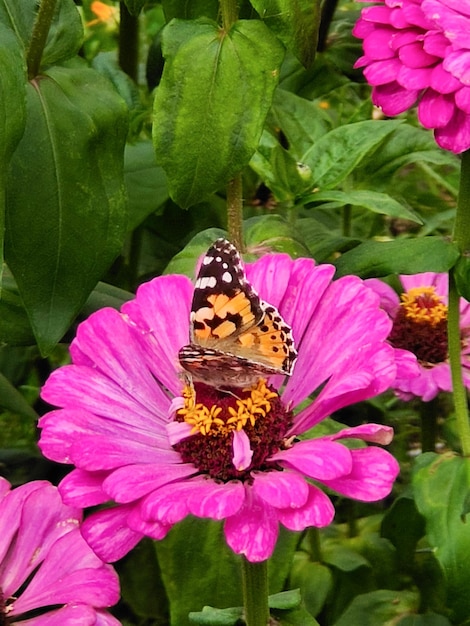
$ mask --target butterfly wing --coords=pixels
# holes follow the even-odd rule
[[[246,278],[241,259],[237,249],[225,239],[219,239],[209,249],[204,258],[196,281],[190,317],[190,334],[191,344],[182,348],[179,355],[181,365],[195,377],[216,386],[221,383],[242,386],[262,377],[278,374],[290,375],[297,356],[290,327],[286,324],[275,307],[263,302]]]

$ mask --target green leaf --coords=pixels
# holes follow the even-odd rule
[[[41,68],[72,58],[79,50],[83,40],[83,30],[81,18],[73,0],[60,0],[56,6],[55,12],[47,38],[41,61]],[[22,43],[25,50],[28,49],[35,20],[38,3],[37,0],[0,0],[0,22],[8,26],[17,36]]]
[[[438,147],[431,133],[420,127],[414,127],[405,123],[396,128],[394,132],[383,145],[380,150],[374,153],[364,161],[364,177],[373,181],[389,181],[391,176],[398,170],[404,166],[410,164],[414,165],[425,162],[437,165],[458,166],[458,159],[455,155]]]
[[[382,525],[382,535],[391,541],[396,549],[398,557],[401,563],[408,567],[412,564],[417,543],[424,534],[424,519],[417,510],[414,499],[404,496],[394,501],[392,505],[385,514]]]
[[[318,39],[318,31],[320,19],[320,9],[321,3],[317,0],[249,0],[262,19],[306,68],[311,66],[315,57]]]
[[[470,534],[468,530],[468,500],[470,492],[470,459],[458,457],[450,453],[441,455],[428,453],[418,458],[413,476],[413,487],[417,508],[425,519],[428,540],[444,572],[447,584],[447,604],[452,612],[452,622],[459,623],[470,615],[470,597],[468,593],[470,586],[470,571],[468,567],[468,555],[470,551]]]
[[[2,70],[0,74],[0,203],[0,284],[2,274],[4,237],[6,174],[10,160],[23,133],[25,127],[26,67],[21,48],[15,35],[8,29],[0,23],[0,66]]]
[[[310,614],[314,616],[318,615],[323,608],[327,599],[333,588],[334,583],[331,571],[327,566],[321,563],[308,560],[293,567],[292,574],[290,581],[292,585],[300,587],[303,602]]]
[[[332,207],[341,207],[347,205],[357,206],[365,208],[375,213],[386,215],[391,217],[407,219],[420,224],[423,223],[420,217],[387,194],[368,190],[349,191],[347,192],[332,190],[330,191],[321,191],[302,198],[302,203],[307,204],[312,203],[316,206],[325,203],[332,203]]]
[[[336,277],[353,274],[366,278],[389,275],[394,273],[405,274],[413,274],[423,272],[446,272],[453,266],[459,257],[458,249],[451,243],[438,236],[409,239],[402,239],[386,242],[368,241],[345,253],[334,263],[337,269]]]
[[[163,51],[166,61],[162,79],[155,96],[153,136],[158,162],[167,172],[171,197],[182,207],[189,207],[222,187],[249,162],[257,146],[277,82],[283,54],[282,46],[261,21],[238,21],[227,34],[213,22],[202,20],[191,22],[173,19],[167,26],[163,35]]]
[[[2,409],[6,409],[35,423],[39,417],[23,396],[1,372],[0,374],[0,406]]]
[[[313,145],[301,158],[302,162],[310,167],[315,185],[322,189],[335,187],[347,177],[361,162],[367,156],[375,151],[378,147],[390,134],[394,132],[401,122],[388,120],[384,121],[368,120],[339,127],[326,134]]]
[[[196,624],[200,626],[238,626],[243,616],[243,607],[238,607],[223,609],[218,609],[213,607],[205,606],[201,612],[191,612],[189,615],[189,620],[191,624]]]
[[[397,626],[451,626],[452,623],[448,620],[445,616],[434,613],[428,613],[424,614],[414,615],[409,615],[400,620]]]
[[[282,130],[288,140],[289,152],[293,154],[297,160],[301,160],[304,153],[308,151],[314,142],[318,140],[330,130],[331,122],[323,112],[317,102],[313,102],[284,89],[278,87],[275,92],[270,118],[274,127]]]
[[[219,11],[219,0],[192,0],[189,2],[186,0],[162,0],[165,17],[167,22],[174,18],[185,19],[189,20],[198,18],[204,16],[214,20],[217,19]]]
[[[156,622],[162,624],[168,621],[168,604],[163,584],[161,579],[160,570],[152,541],[145,537],[118,565],[118,570],[121,587],[122,596],[124,600],[132,609],[137,616],[148,618],[154,618]]]
[[[297,162],[291,154],[283,148],[274,136],[267,131],[263,131],[260,143],[250,162],[250,167],[255,171],[270,190],[278,201],[285,202],[293,199],[298,195],[312,187],[310,170]]]
[[[228,607],[227,606],[242,606],[241,579],[241,565],[237,556],[229,549],[224,540],[222,527],[220,523],[188,517],[173,528],[165,539],[155,544],[161,571],[170,604],[170,623],[185,626],[190,623],[188,616],[190,612],[201,611],[204,606]]]
[[[458,291],[460,295],[470,302],[470,258],[465,254],[460,257],[455,266],[455,272],[454,274]]]
[[[108,82],[91,69],[70,69],[55,67],[27,86],[28,116],[25,132],[12,159],[8,177],[6,227],[6,260],[15,278],[41,352],[46,355],[61,338],[83,305],[88,296],[119,251],[125,234],[126,210],[122,170],[123,153],[127,127],[127,110]]]
[[[301,233],[295,224],[289,222],[279,215],[265,215],[248,219],[244,222],[245,240],[247,249],[254,254],[251,258],[247,254],[247,260],[254,260],[258,257],[254,255],[258,249],[261,254],[267,251],[276,252],[284,252],[295,258],[309,256],[308,249],[302,240]]]
[[[271,609],[288,610],[298,608],[301,602],[301,597],[299,589],[293,589],[291,590],[285,591],[270,595],[268,601],[269,606]]]
[[[364,594],[355,597],[339,619],[335,622],[334,626],[350,626],[354,625],[369,626],[395,626],[399,617],[416,613],[419,603],[418,593],[403,591],[377,590]]]
[[[158,211],[169,197],[166,175],[161,167],[157,166],[155,159],[155,154],[151,140],[139,142],[133,145],[127,144],[124,157],[124,178],[128,196],[129,218],[128,228],[130,232],[137,226],[149,215]]]

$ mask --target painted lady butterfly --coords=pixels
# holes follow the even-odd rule
[[[200,381],[215,387],[248,387],[261,378],[277,374],[290,375],[297,357],[290,327],[284,321],[275,307],[262,301],[246,278],[241,259],[237,249],[226,239],[220,238],[210,247],[203,260],[195,285],[190,318],[190,343],[179,350],[179,361],[184,370],[190,374],[193,380]]]

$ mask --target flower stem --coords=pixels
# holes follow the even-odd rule
[[[468,410],[466,389],[463,383],[461,367],[461,346],[459,316],[459,307],[460,299],[455,282],[453,271],[452,269],[449,274],[449,295],[448,318],[448,337],[449,357],[451,372],[455,413],[458,431],[464,456],[470,456],[470,428]]]
[[[448,333],[449,355],[452,381],[455,412],[459,435],[464,456],[470,456],[470,428],[466,389],[463,382],[461,364],[460,310],[459,312],[460,297],[457,289],[454,272],[456,268],[452,268],[449,273],[449,298],[448,321]],[[454,229],[453,239],[462,254],[468,253],[470,249],[470,151],[466,151],[462,156],[459,191]]]
[[[437,429],[437,420],[439,408],[438,398],[436,398],[428,402],[421,402],[420,407],[421,433],[421,446],[422,452],[435,452]]]
[[[243,216],[242,179],[241,172],[228,182],[226,194],[227,196],[227,227],[229,238],[232,242],[240,251],[244,251],[243,242],[242,226]]]
[[[233,24],[237,21],[238,17],[238,7],[237,0],[219,0],[219,4],[221,12],[223,28],[227,33]]]
[[[139,36],[138,27],[139,25],[138,18],[130,13],[125,4],[121,1],[120,6],[119,39],[119,65],[122,70],[136,82],[138,78],[138,40]]]
[[[267,561],[253,563],[242,557],[243,570],[242,575],[245,616],[246,626],[267,626],[269,619],[268,594]]]
[[[35,21],[33,27],[31,38],[27,53],[28,80],[32,80],[39,72],[41,60],[56,6],[57,0],[41,0]]]

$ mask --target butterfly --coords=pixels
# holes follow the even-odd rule
[[[236,247],[224,238],[219,238],[208,250],[202,261],[195,285],[190,316],[190,343],[179,350],[179,363],[194,381],[200,381],[217,388],[230,387],[247,387],[266,377],[278,374],[291,375],[297,356],[291,330],[274,306],[262,301],[246,277],[240,255]]]

